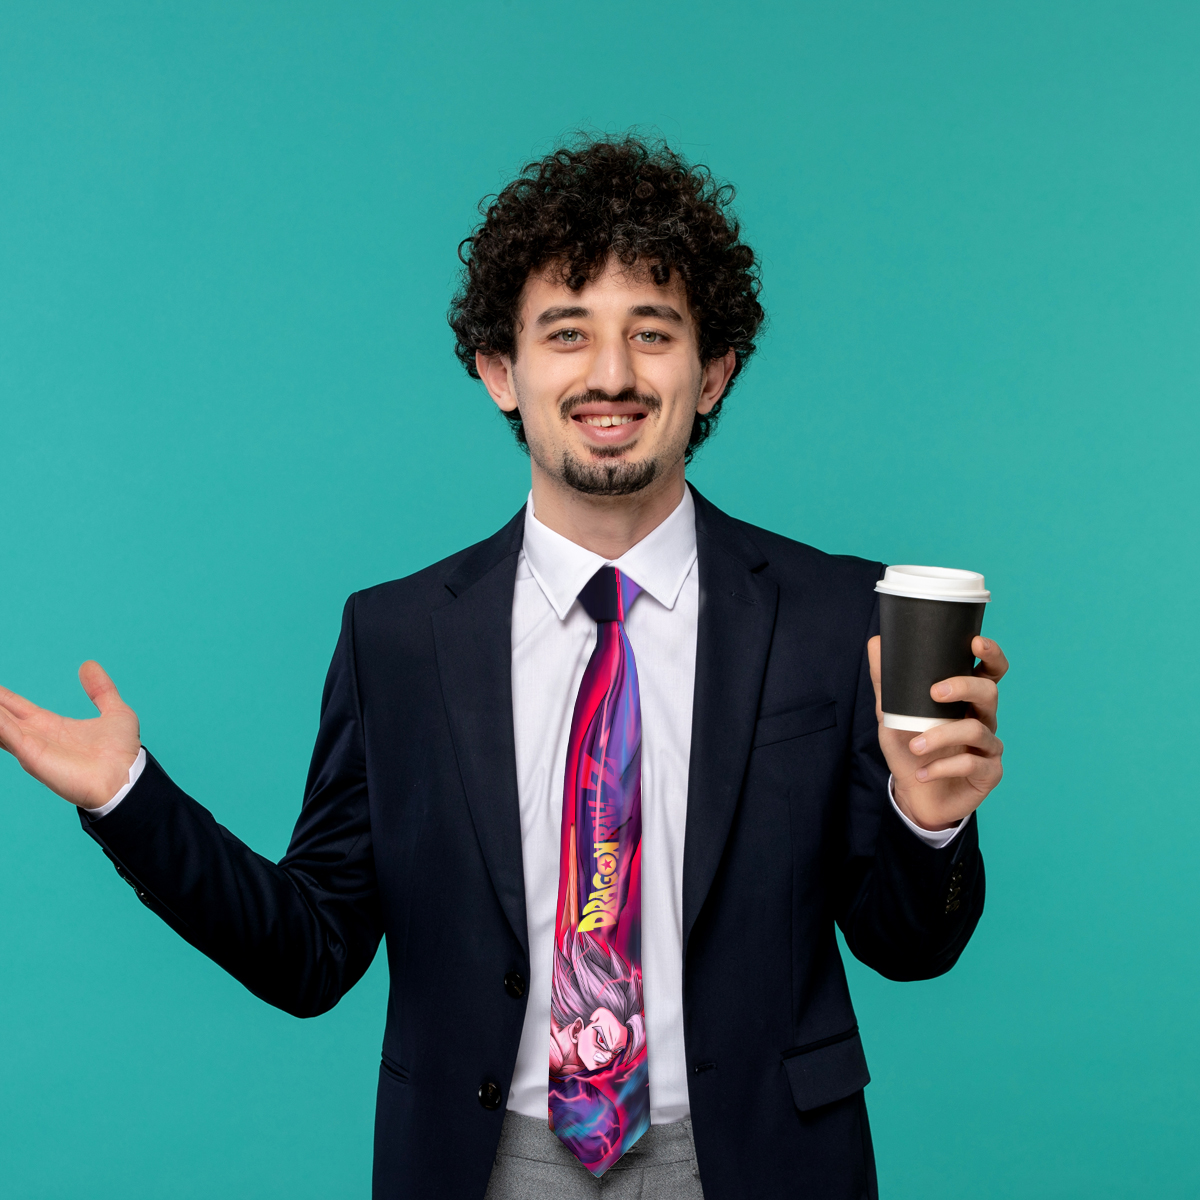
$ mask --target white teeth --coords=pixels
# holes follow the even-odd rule
[[[631,423],[638,418],[631,415],[617,415],[613,416],[603,415],[601,416],[586,416],[582,419],[584,423],[600,427],[621,426]]]

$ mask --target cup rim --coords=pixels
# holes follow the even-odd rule
[[[991,600],[991,592],[984,587],[985,580],[983,574],[963,569],[912,565],[887,566],[884,576],[875,584],[875,591],[881,594],[918,599],[964,603],[985,603]]]

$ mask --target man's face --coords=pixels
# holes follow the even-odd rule
[[[625,1047],[628,1041],[628,1029],[607,1008],[600,1008],[593,1013],[588,1023],[580,1028],[576,1040],[577,1054],[585,1070],[592,1071],[608,1066]]]
[[[733,353],[704,367],[700,361],[696,326],[677,272],[665,287],[655,283],[647,270],[626,271],[611,261],[600,277],[574,292],[550,270],[528,278],[519,311],[516,360],[479,358],[481,373],[497,403],[508,411],[519,407],[534,468],[579,492],[595,495],[626,495],[640,490],[670,470],[680,468],[697,412],[708,413],[720,398],[733,365]]]

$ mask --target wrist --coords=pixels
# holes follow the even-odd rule
[[[898,781],[893,781],[892,795],[898,808],[912,823],[929,832],[945,832],[955,828],[960,824],[961,818],[946,820],[931,812],[922,811],[923,806],[913,803],[911,795]]]
[[[139,746],[131,762],[126,765],[123,756],[121,761],[115,765],[112,771],[106,773],[106,778],[85,801],[80,802],[78,806],[94,815],[103,815],[114,807],[129,792],[140,776],[145,764],[145,749]]]

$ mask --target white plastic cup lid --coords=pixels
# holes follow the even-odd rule
[[[884,577],[876,584],[875,591],[884,594],[922,599],[976,603],[990,601],[990,592],[984,588],[984,575],[972,571],[930,566],[901,565],[887,567]]]

